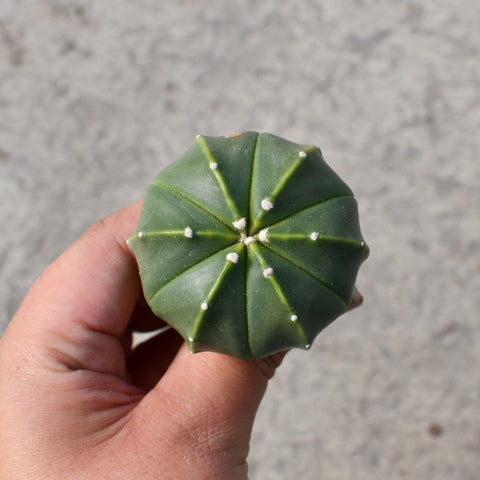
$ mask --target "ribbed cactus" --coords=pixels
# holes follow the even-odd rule
[[[316,335],[346,309],[350,302],[358,269],[370,252],[362,237],[358,220],[357,204],[350,189],[327,165],[318,147],[299,145],[270,134],[249,132],[223,137],[198,136],[190,149],[175,162],[159,173],[147,191],[137,229],[128,242],[137,259],[145,296],[153,312],[175,328],[185,339],[192,352],[211,350],[247,359],[258,358],[292,347],[309,348]]]

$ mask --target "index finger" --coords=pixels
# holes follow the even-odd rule
[[[50,265],[34,284],[5,332],[10,334],[15,331],[41,333],[60,331],[67,332],[82,329],[100,332],[114,336],[120,335],[127,325],[138,298],[141,287],[135,260],[125,242],[134,229],[141,209],[141,200],[97,222],[85,232],[85,234]]]

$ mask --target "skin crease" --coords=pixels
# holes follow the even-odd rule
[[[141,205],[139,201],[94,224],[83,236],[47,268],[31,289],[0,340],[0,476],[1,480],[84,479],[151,479],[244,480],[248,478],[246,461],[253,421],[269,380],[284,357],[285,351],[258,361],[246,361],[210,352],[192,355],[179,335],[172,328],[131,350],[132,332],[159,329],[159,320],[151,313],[141,293],[141,285],[135,260],[125,242],[137,223]]]

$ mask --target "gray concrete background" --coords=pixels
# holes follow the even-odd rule
[[[2,331],[36,276],[95,220],[140,197],[155,174],[188,147],[197,133],[220,135],[251,129],[271,132],[299,142],[319,144],[329,164],[351,185],[359,201],[363,231],[373,253],[359,274],[358,284],[366,299],[364,307],[339,319],[318,338],[311,352],[291,352],[274,379],[259,412],[251,444],[250,467],[252,479],[426,479],[471,480],[480,478],[480,163],[479,159],[480,101],[480,3],[475,0],[397,1],[351,0],[327,1],[181,0],[172,1],[0,0],[0,317]]]

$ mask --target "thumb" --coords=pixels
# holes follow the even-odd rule
[[[248,446],[255,415],[266,389],[268,381],[274,374],[276,368],[281,362],[286,352],[282,352],[260,360],[247,361],[217,353],[207,352],[191,354],[184,343],[179,350],[168,370],[156,386],[150,391],[137,408],[144,410],[145,417],[149,419],[151,433],[154,425],[165,428],[165,408],[169,409],[167,417],[173,418],[173,428],[189,438],[177,440],[176,444],[192,441],[196,444],[190,446],[194,451],[206,452],[217,457],[226,454],[236,456],[238,461],[245,460],[248,453]]]

